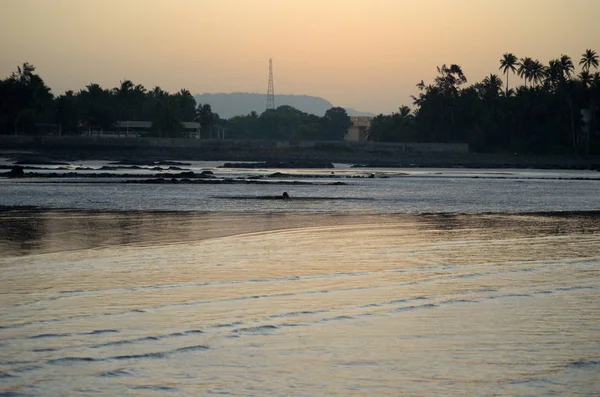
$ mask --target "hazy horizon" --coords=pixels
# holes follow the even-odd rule
[[[416,93],[415,85],[421,80],[432,81],[438,65],[456,63],[461,65],[470,83],[478,81],[490,73],[501,75],[497,65],[503,53],[512,52],[518,57],[528,56],[546,63],[562,54],[571,56],[576,66],[585,48],[600,50],[599,2],[594,0],[508,0],[503,2],[459,0],[402,1],[388,0],[301,1],[235,0],[159,0],[151,2],[143,0],[52,0],[3,0],[0,4],[0,43],[3,49],[0,61],[0,78],[5,78],[24,62],[32,63],[56,96],[67,90],[79,90],[92,81],[110,89],[126,78],[149,88],[157,85],[170,92],[185,88],[194,93],[267,92],[268,59],[273,57],[276,94],[310,95],[324,98],[336,105],[376,113],[390,113],[403,104],[411,104],[410,95]],[[511,75],[508,82],[513,86],[521,80]]]

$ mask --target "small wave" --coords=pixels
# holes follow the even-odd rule
[[[473,273],[457,275],[453,278],[460,279],[471,278],[478,277],[484,275],[483,273],[475,272],[477,273]]]
[[[208,350],[210,347],[203,345],[199,345],[195,346],[191,346],[180,348],[174,350],[163,352],[155,352],[136,355],[125,355],[112,357],[106,359],[108,360],[112,359],[117,360],[138,359],[143,358],[153,359],[158,358],[164,358],[171,355],[181,353],[204,350]]]
[[[34,349],[30,351],[37,353],[48,352],[53,352],[59,350],[58,348],[41,348],[39,349]]]
[[[281,327],[295,327],[306,326],[306,324],[298,323],[284,323],[279,326]]]
[[[158,337],[158,339],[168,338],[175,337],[179,337],[193,334],[197,334],[204,333],[204,331],[200,330],[187,330],[189,331],[177,332]]]
[[[104,330],[96,330],[86,333],[82,334],[85,335],[92,335],[110,333],[116,333],[120,332],[118,330],[110,329],[106,329]]]
[[[132,339],[128,339],[110,342],[90,346],[90,348],[98,348],[112,346],[137,343],[151,341],[157,341],[165,338],[180,337],[189,335],[205,333],[201,330],[187,330],[189,331],[178,332],[160,336],[151,336],[143,337]],[[117,330],[113,332],[118,332]]]
[[[242,328],[232,331],[238,333],[242,332],[257,333],[257,332],[270,331],[277,329],[279,327],[272,325],[264,325],[260,326],[252,327]]]
[[[129,372],[122,370],[112,370],[114,371],[109,371],[103,372],[95,376],[100,377],[110,377],[130,376],[133,375]]]
[[[355,318],[351,316],[342,315],[331,318],[329,318],[321,319],[320,322],[327,322],[331,321],[348,320],[353,319]]]
[[[46,333],[48,334],[44,334],[34,335],[27,338],[28,339],[36,339],[57,337],[64,337],[73,336],[73,334],[65,333]]]
[[[2,371],[0,371],[0,379],[2,379],[15,378],[16,376],[6,372]]]
[[[567,365],[566,368],[582,368],[600,365],[600,359],[595,359],[597,360],[581,360],[573,362]]]
[[[241,322],[234,322],[232,323],[228,323],[218,324],[210,326],[210,328],[226,328],[233,327],[237,325],[241,325],[243,323]]]
[[[104,343],[91,346],[89,347],[92,348],[96,348],[112,346],[136,343],[150,341],[156,341],[160,339],[159,337],[149,336],[148,337],[144,337],[133,339],[122,340]]]
[[[486,299],[499,299],[503,298],[522,297],[532,297],[532,295],[528,294],[523,294],[516,293],[512,294],[507,294],[491,296]]]
[[[269,319],[282,318],[287,318],[296,317],[304,315],[308,315],[322,313],[329,311],[327,310],[318,310],[310,311],[306,310],[308,311],[301,311],[282,313],[272,315],[268,317]]]
[[[491,293],[499,291],[497,289],[485,288],[477,290],[469,291],[469,293]]]
[[[346,366],[379,366],[381,363],[373,361],[351,361],[347,362],[343,362],[339,363],[339,365]]]
[[[100,359],[89,357],[62,357],[64,358],[54,359],[49,360],[45,363],[50,364],[72,364],[84,362],[91,362],[102,361],[102,359]]]
[[[589,286],[574,286],[570,287],[560,287],[556,288],[556,291],[570,291],[581,290],[592,289],[596,289],[595,287]]]
[[[204,331],[200,330],[187,330],[189,331],[184,331],[183,334],[188,335],[193,334],[197,334],[204,333]]]
[[[409,306],[395,309],[394,312],[400,312],[414,310],[428,308],[433,308],[438,307],[438,305],[429,303],[431,304],[417,305]]]
[[[463,303],[476,303],[479,301],[477,300],[459,299],[451,299],[447,300],[440,303],[446,304]]]
[[[138,385],[136,386],[129,386],[130,389],[141,390],[148,390],[166,392],[175,392],[179,391],[179,389],[174,387],[158,385]]]

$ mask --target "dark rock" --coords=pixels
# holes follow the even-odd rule
[[[189,172],[180,172],[178,176],[182,178],[193,178],[195,177],[195,173],[191,171],[187,171]]]
[[[8,176],[12,178],[19,178],[24,177],[24,168],[21,166],[17,165],[12,167],[11,171],[8,172]]]

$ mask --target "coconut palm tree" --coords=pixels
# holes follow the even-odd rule
[[[398,114],[403,120],[407,120],[411,118],[412,117],[411,113],[411,109],[408,106],[404,105],[400,107],[399,106],[399,110]]]
[[[549,64],[546,69],[545,78],[545,84],[546,84],[556,89],[556,88],[562,80],[564,76],[563,73],[563,69],[561,63],[561,61],[557,59],[549,60]]]
[[[121,108],[119,112],[120,121],[126,121],[126,129],[125,136],[127,136],[129,130],[130,110],[131,106],[132,94],[134,88],[134,84],[129,80],[121,81],[120,86],[113,89],[113,92],[117,99],[118,103]],[[120,128],[117,128],[118,134],[120,134]]]
[[[481,92],[483,98],[490,99],[498,98],[502,91],[502,87],[503,83],[499,76],[492,74],[488,75],[490,76],[485,77],[481,85]]]
[[[536,60],[531,63],[529,73],[532,84],[536,84],[535,85],[539,84],[544,81],[545,75],[545,66],[538,60]]]
[[[560,60],[560,68],[561,66],[563,80],[569,80],[574,71],[574,66],[572,61],[570,57],[566,55],[562,54]]]
[[[500,65],[499,70],[502,70],[505,75],[506,73],[506,96],[508,96],[509,85],[508,82],[508,72],[510,71],[515,74],[518,64],[518,59],[514,54],[510,53],[505,53],[500,61]]]
[[[518,64],[518,68],[517,71],[518,76],[524,79],[525,87],[527,86],[527,82],[530,78],[531,65],[533,64],[533,60],[529,57],[524,57],[526,58],[521,58]]]
[[[589,72],[590,68],[592,67],[596,69],[599,65],[599,59],[597,54],[594,50],[588,49],[587,49],[583,55],[582,53],[582,57],[579,63],[582,67],[584,71]]]
[[[592,81],[592,74],[589,73],[589,71],[584,69],[578,74],[578,78],[579,78],[584,88],[587,88]]]

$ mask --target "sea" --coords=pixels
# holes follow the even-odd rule
[[[91,176],[109,162],[89,161],[66,166],[52,166],[35,172],[78,172],[78,177],[0,179],[0,396],[446,396],[600,396],[600,172],[590,171],[486,169],[358,168],[336,163],[333,169],[291,169],[222,168],[224,162],[192,162],[183,168],[197,173],[205,171],[224,183],[204,184],[162,183],[130,183],[137,179],[124,174],[163,173],[149,167],[113,171],[111,179]]]

